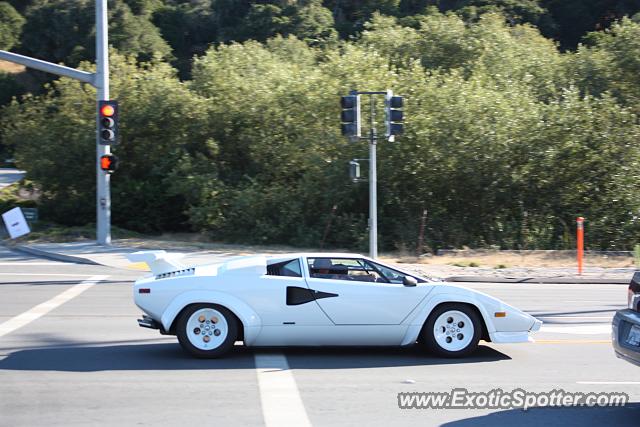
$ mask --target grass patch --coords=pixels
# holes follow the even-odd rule
[[[495,266],[494,265],[494,269],[503,269],[507,268],[507,265],[503,264],[499,264]]]
[[[27,235],[17,239],[22,242],[47,242],[58,243],[88,240],[96,240],[96,228],[94,224],[90,224],[82,226],[65,226],[53,223],[41,222],[32,225],[32,231]],[[113,226],[111,228],[112,238],[116,239],[135,238],[143,237],[139,233]]]
[[[449,264],[455,266],[460,267],[480,267],[480,264],[474,261],[459,261],[455,262]]]

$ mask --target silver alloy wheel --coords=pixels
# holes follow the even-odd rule
[[[196,311],[189,317],[186,327],[186,334],[189,341],[193,346],[201,350],[211,350],[220,346],[226,339],[229,331],[229,327],[226,319],[222,313],[212,308],[203,308]]]
[[[475,330],[472,320],[463,312],[456,310],[450,310],[443,313],[435,320],[433,332],[436,343],[445,350],[452,352],[463,350],[470,344],[473,339]]]

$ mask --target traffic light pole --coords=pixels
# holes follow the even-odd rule
[[[42,71],[66,77],[90,84],[97,89],[97,101],[108,100],[109,94],[108,28],[107,21],[107,0],[96,0],[96,73],[92,73],[9,52],[0,49],[0,59]],[[99,123],[97,123],[96,130],[97,152],[96,164],[97,172],[97,243],[103,245],[109,245],[111,241],[110,226],[111,214],[110,185],[109,174],[100,169],[100,159],[102,155],[110,153],[110,146],[100,144]]]
[[[395,135],[401,134],[403,129],[402,123],[403,119],[403,96],[394,96],[391,90],[384,91],[364,92],[353,90],[348,95],[341,98],[342,111],[341,116],[341,130],[342,134],[349,137],[350,141],[369,140],[369,233],[370,257],[376,259],[378,254],[377,199],[377,143],[378,137],[376,127],[376,107],[374,95],[385,95],[385,123],[386,127],[385,138],[390,142],[395,141]],[[360,95],[369,95],[370,107],[370,128],[368,137],[361,136]],[[359,182],[359,166],[356,159],[349,163],[351,179],[355,182]]]
[[[370,165],[369,172],[369,233],[370,257],[376,259],[378,254],[377,231],[377,132],[375,126],[375,110],[374,97],[370,95],[370,124],[369,141],[370,157],[369,161]]]
[[[96,214],[97,224],[97,243],[101,245],[109,245],[111,242],[111,208],[110,185],[110,173],[101,169],[100,160],[103,155],[110,154],[110,146],[101,144],[101,136],[99,132],[96,132],[96,148],[97,152],[96,161],[97,193],[97,210]],[[110,95],[109,80],[108,32],[107,11],[107,0],[96,0],[96,67],[95,86],[97,90],[97,100],[96,105],[101,101],[109,100]],[[98,114],[96,120],[96,129],[100,129],[100,114]]]

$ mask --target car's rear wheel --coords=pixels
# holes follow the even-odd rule
[[[456,303],[441,304],[431,313],[426,322],[421,333],[420,340],[428,349],[437,355],[445,357],[461,357],[469,355],[476,350],[482,331],[482,320],[476,311],[468,305]]]
[[[215,304],[194,304],[182,311],[177,323],[176,334],[183,349],[194,356],[202,358],[214,358],[222,356],[232,348],[238,335],[238,322],[235,316],[226,308]]]

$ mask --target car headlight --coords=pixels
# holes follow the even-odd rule
[[[632,289],[630,287],[628,290],[628,308],[634,310],[638,311],[639,309],[640,298],[640,294],[634,293]]]

